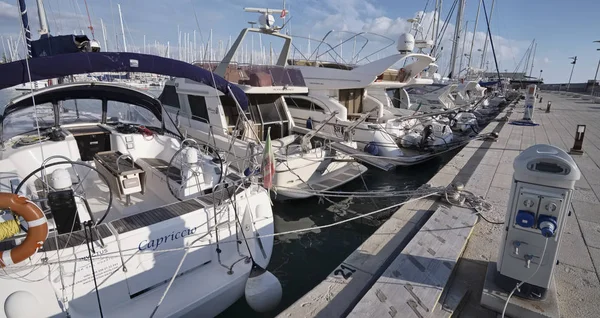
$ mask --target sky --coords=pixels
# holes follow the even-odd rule
[[[538,77],[541,71],[545,83],[563,83],[568,81],[572,66],[569,57],[578,56],[571,82],[584,82],[593,78],[600,58],[600,43],[592,43],[600,38],[600,0],[496,0],[490,22],[500,71],[514,72],[519,64],[522,71],[525,63],[522,59],[534,38],[537,45],[531,76]],[[123,50],[117,5],[121,4],[128,51],[142,51],[145,35],[147,52],[165,55],[167,42],[170,43],[171,56],[178,54],[178,30],[190,34],[190,42],[195,30],[198,46],[207,42],[212,29],[214,51],[220,39],[225,47],[230,37],[235,38],[241,29],[248,26],[248,21],[257,21],[258,14],[244,12],[243,7],[252,7],[281,9],[283,0],[86,0],[96,39],[104,46],[100,19],[104,22],[109,51]],[[350,32],[372,32],[383,36],[369,35],[369,46],[382,47],[393,43],[401,33],[409,31],[411,26],[407,19],[422,16],[423,34],[431,34],[430,23],[433,19],[434,0],[287,0],[287,31],[296,38],[298,51],[308,51],[308,41],[303,39],[310,35],[313,41],[332,30],[342,38]],[[52,35],[79,33],[84,32],[91,38],[85,0],[43,0]],[[21,22],[18,17],[17,0],[0,0],[0,53],[7,52],[6,43],[11,37],[15,41],[20,37]],[[449,56],[456,19],[454,14],[449,21],[439,62],[441,72],[447,74]],[[479,0],[466,0],[464,20],[469,21],[464,52],[469,53]],[[482,7],[473,47],[473,64],[479,66],[482,54],[476,50],[483,48],[487,30]],[[26,0],[32,32],[35,40],[39,27],[35,0]],[[454,0],[444,0],[440,18],[445,21]],[[394,53],[395,44],[369,58],[382,57]],[[488,70],[496,70],[489,45],[486,64]],[[490,15],[492,0],[484,0]],[[347,45],[341,47],[348,55],[352,49]],[[283,21],[275,14],[276,24],[281,25]],[[463,58],[463,69],[468,59]],[[313,50],[318,43],[312,43]],[[459,43],[462,50],[462,38]]]

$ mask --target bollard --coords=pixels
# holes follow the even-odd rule
[[[542,103],[543,97],[539,97],[539,103]]]
[[[586,125],[577,125],[577,129],[575,137],[574,145],[571,149],[569,153],[573,155],[582,155],[584,152],[582,148],[583,141],[586,128]]]
[[[547,107],[545,112],[548,113],[550,113],[551,105],[552,102],[550,101],[547,102]]]

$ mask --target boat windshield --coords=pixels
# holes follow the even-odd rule
[[[2,142],[19,135],[28,135],[37,132],[37,129],[46,129],[55,126],[55,118],[54,105],[50,103],[45,103],[34,106],[21,108],[12,112],[2,119]],[[81,124],[85,124],[102,123],[102,100],[96,99],[73,99],[57,102],[58,116],[58,126],[75,126]],[[106,124],[112,124],[123,123],[150,127],[161,128],[161,121],[148,109],[134,105],[116,101],[108,100],[106,110]]]
[[[435,92],[440,93],[448,86],[444,85],[428,85],[426,86],[419,86],[407,88],[406,90],[409,95],[422,95],[429,94]]]

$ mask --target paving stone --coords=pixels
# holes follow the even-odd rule
[[[600,205],[584,201],[572,200],[572,205],[575,213],[580,221],[581,220],[592,222],[600,223]]]
[[[597,317],[600,312],[600,284],[597,276],[595,272],[560,263],[555,269],[554,275],[556,279],[560,311],[562,317]]]
[[[494,176],[493,181],[492,179],[491,187],[502,188],[508,190],[510,190],[513,182],[513,176],[512,174],[508,174],[496,173]]]
[[[580,232],[575,233],[567,233],[563,232],[561,238],[559,250],[558,260],[563,263],[580,268],[592,271],[595,270],[586,245]]]
[[[596,272],[597,276],[600,276],[600,249],[592,247],[588,247],[589,253]]]
[[[600,248],[600,223],[591,222],[580,220],[579,222],[584,239],[585,239],[586,245],[597,248]]]

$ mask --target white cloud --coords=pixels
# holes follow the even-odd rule
[[[17,7],[6,2],[2,1],[0,1],[0,20],[5,19],[11,19],[18,18],[19,14],[18,13],[19,11]]]
[[[548,57],[544,57],[543,62],[547,64],[550,63],[550,59]]]
[[[361,32],[370,32],[383,35],[394,40],[401,34],[411,30],[411,23],[406,20],[411,17],[389,17],[385,12],[370,1],[350,0],[323,0],[324,5],[316,9],[307,9],[310,13],[311,18],[317,21],[311,27],[312,34],[334,30]],[[513,40],[497,35],[493,35],[494,46],[500,69],[513,69],[520,59],[524,49],[529,43]],[[441,44],[442,52],[438,59],[442,72],[448,63],[452,47],[452,40],[455,28],[454,23],[449,23],[446,30]],[[479,67],[481,59],[481,52],[477,49],[483,49],[486,37],[486,32],[478,31],[475,35],[473,49],[473,65]],[[430,25],[435,18],[434,12],[425,12],[419,11],[412,16],[422,16],[422,32],[429,40],[432,36],[433,29]],[[469,53],[473,36],[473,24],[471,23],[467,32],[464,53]],[[495,68],[491,46],[488,42],[486,57],[490,70]],[[395,45],[378,54],[381,57],[394,53]],[[462,43],[463,31],[460,32],[459,58],[462,53]],[[486,23],[480,19],[478,29],[483,30]],[[467,58],[463,58],[463,70],[467,64]],[[445,22],[440,19],[440,30]],[[487,63],[483,63],[485,68]]]

